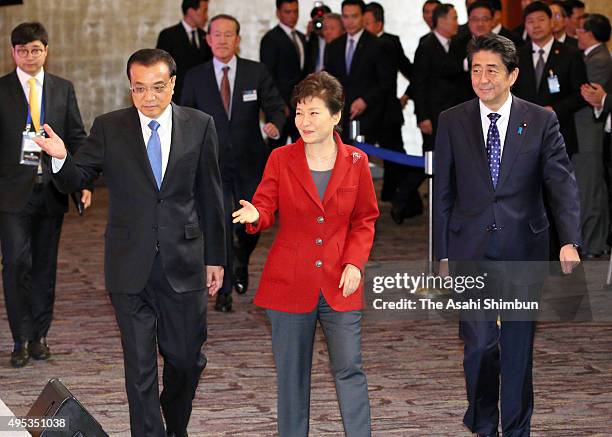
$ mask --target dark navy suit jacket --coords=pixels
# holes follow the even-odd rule
[[[435,252],[438,259],[461,260],[483,260],[492,233],[496,231],[503,259],[525,261],[548,260],[549,237],[548,233],[549,223],[544,204],[544,193],[553,216],[561,244],[580,243],[580,218],[578,189],[572,166],[567,154],[556,115],[552,112],[513,96],[509,122],[505,139],[498,182],[495,190],[491,181],[481,123],[479,100],[474,99],[447,110],[440,115],[435,147],[434,196],[434,236]],[[493,231],[493,224],[499,230]]]

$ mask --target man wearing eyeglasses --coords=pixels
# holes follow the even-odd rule
[[[76,190],[103,171],[110,196],[108,223],[105,235],[105,280],[116,315],[122,340],[132,437],[185,436],[199,379],[206,364],[201,348],[206,339],[206,291],[215,296],[222,283],[226,259],[224,214],[218,156],[218,141],[212,117],[194,109],[177,106],[171,100],[175,84],[176,64],[167,52],[157,49],[142,49],[132,54],[127,65],[133,106],[96,117],[90,135],[76,155],[67,152],[62,140],[48,124],[44,126],[50,138],[34,140],[53,158],[54,182],[64,191]],[[162,393],[158,392],[157,347],[164,359]],[[160,407],[165,418],[165,430]]]
[[[22,164],[22,147],[24,138],[40,131],[43,122],[52,123],[64,138],[71,153],[75,152],[86,136],[72,83],[49,73],[43,68],[48,52],[48,35],[41,23],[20,23],[11,33],[12,54],[17,69],[0,79],[0,187],[0,245],[2,250],[3,284],[7,312],[14,345],[9,363],[14,367],[24,367],[30,359],[47,360],[51,354],[46,338],[51,324],[53,314],[58,248],[64,213],[68,211],[68,196],[58,191],[51,179],[50,158],[45,155],[32,161],[28,165]],[[83,190],[80,196],[85,208],[91,204],[91,190]]]

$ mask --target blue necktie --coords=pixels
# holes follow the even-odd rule
[[[354,41],[353,39],[349,37],[348,40],[348,48],[345,61],[346,63],[346,70],[347,74],[350,73],[351,66],[354,53]]]
[[[155,120],[152,120],[148,125],[152,132],[147,144],[147,153],[149,160],[157,184],[158,190],[161,186],[162,176],[162,165],[161,142],[157,131],[161,125]]]
[[[487,151],[488,161],[492,183],[494,188],[496,187],[498,181],[500,168],[501,149],[500,136],[496,123],[501,116],[500,114],[495,113],[491,113],[486,116],[491,120],[487,135],[487,145],[486,143]]]

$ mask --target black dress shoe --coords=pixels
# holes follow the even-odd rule
[[[217,296],[215,305],[214,307],[215,311],[222,312],[231,312],[232,310],[232,304],[233,300],[231,294],[223,294],[219,293]]]
[[[38,360],[46,360],[50,358],[51,354],[50,349],[47,344],[46,338],[44,337],[40,339],[32,341],[28,343],[28,350],[29,354],[33,359]]]
[[[391,211],[391,217],[395,224],[400,225],[402,224],[404,220],[404,216],[400,210],[396,208],[392,208]]]
[[[11,366],[15,368],[19,368],[23,367],[27,364],[29,360],[29,356],[27,347],[24,343],[24,345],[20,346],[14,350],[11,354],[10,362]]]
[[[166,437],[188,437],[188,433],[185,431],[182,433],[176,433],[171,431],[167,431],[166,435],[168,436]]]
[[[245,294],[248,290],[248,285],[249,279],[248,268],[244,267],[235,267],[234,287],[235,291],[239,294]]]
[[[496,432],[492,434],[475,434],[476,437],[499,437],[499,434]]]

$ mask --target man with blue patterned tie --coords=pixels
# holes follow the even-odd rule
[[[198,381],[207,361],[200,349],[206,339],[206,288],[211,295],[216,294],[223,280],[223,267],[226,263],[224,213],[216,134],[212,117],[194,109],[181,107],[171,103],[177,65],[168,53],[158,49],[144,49],[136,52],[128,59],[127,70],[134,106],[96,117],[89,137],[74,156],[67,152],[62,141],[48,124],[44,127],[50,138],[35,140],[52,158],[53,180],[62,191],[70,192],[103,172],[110,196],[108,225],[105,236],[105,279],[121,332],[132,437],[185,436]],[[164,359],[162,393],[158,391],[157,347]],[[165,418],[166,430],[163,423],[160,406]]]
[[[446,259],[456,268],[462,268],[458,261],[477,261],[496,266],[505,261],[535,262],[548,260],[549,224],[543,200],[544,191],[554,217],[562,246],[559,254],[564,273],[569,273],[579,260],[576,248],[580,240],[579,197],[574,173],[566,151],[556,115],[552,112],[513,96],[509,91],[519,75],[517,52],[511,40],[495,34],[488,34],[480,37],[470,43],[468,54],[472,86],[478,98],[474,99],[443,112],[440,116],[435,146],[434,221],[435,254],[446,271]],[[532,353],[535,322],[526,318],[507,320],[502,313],[501,329],[496,322],[497,312],[480,319],[460,320],[460,335],[465,344],[464,365],[468,403],[464,424],[479,436],[498,436],[500,389],[501,380],[501,423],[504,437],[525,437],[530,435],[530,422],[533,409]],[[487,286],[493,294],[516,293],[522,290],[513,283],[493,282],[489,276]]]

